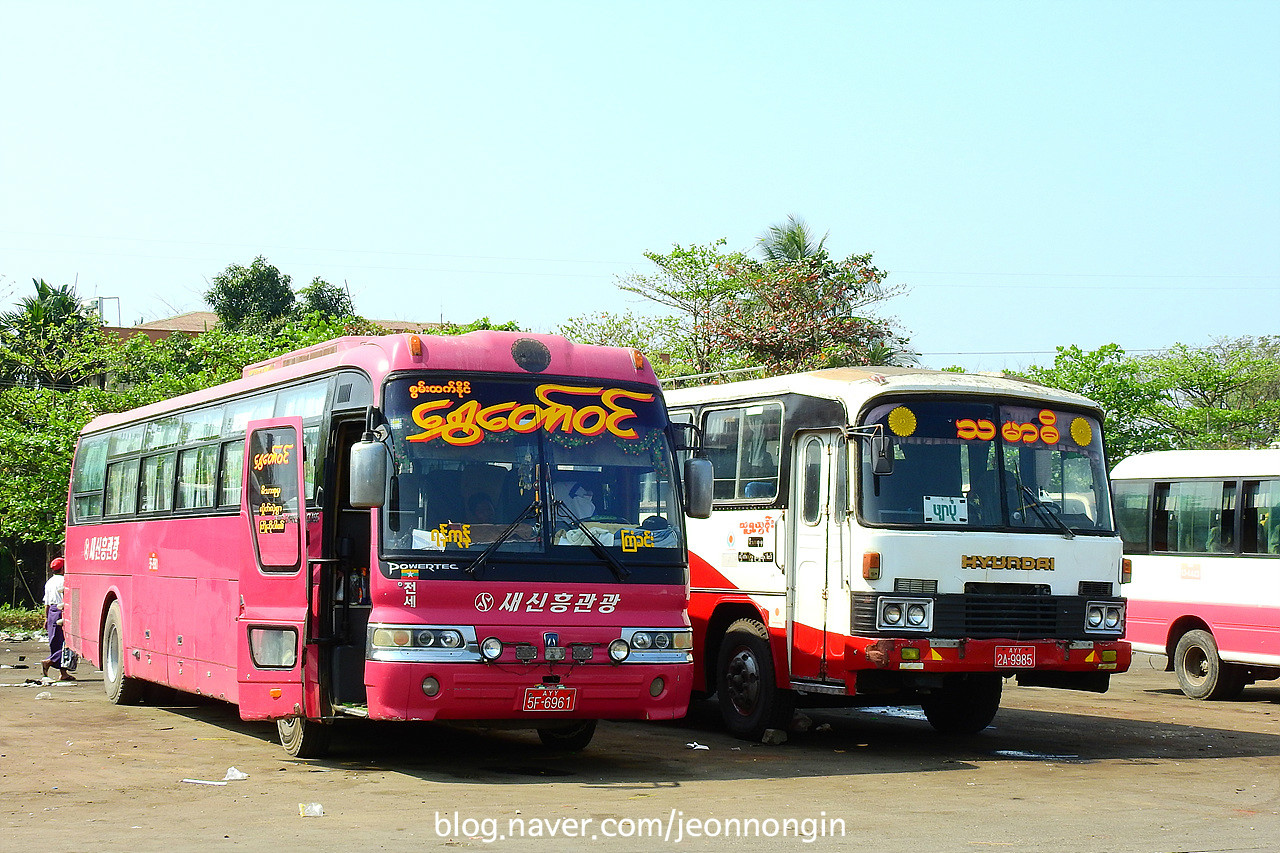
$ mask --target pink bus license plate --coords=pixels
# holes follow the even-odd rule
[[[1033,668],[1035,664],[1035,646],[996,646],[995,651],[995,666],[1010,668]]]
[[[548,689],[537,687],[530,687],[525,689],[524,700],[524,711],[531,711],[570,712],[575,710],[577,689],[571,688]]]

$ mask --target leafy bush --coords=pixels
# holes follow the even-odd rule
[[[43,609],[31,609],[15,608],[6,603],[0,605],[0,630],[15,631],[34,631],[43,630],[45,626],[45,615]]]

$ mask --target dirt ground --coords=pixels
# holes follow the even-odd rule
[[[809,712],[812,727],[779,746],[743,743],[723,734],[706,704],[678,724],[603,723],[591,747],[579,756],[548,752],[531,732],[480,733],[430,725],[352,724],[326,760],[292,760],[275,741],[274,725],[241,722],[231,706],[190,702],[160,707],[116,707],[105,701],[100,674],[83,662],[76,683],[35,685],[43,646],[37,642],[0,643],[0,850],[50,851],[293,850],[724,850],[989,851],[1275,851],[1280,849],[1280,683],[1250,686],[1240,702],[1206,703],[1183,698],[1172,675],[1155,670],[1144,657],[1103,696],[1009,686],[994,726],[970,740],[941,740],[915,713]],[[232,767],[248,777],[222,783]]]

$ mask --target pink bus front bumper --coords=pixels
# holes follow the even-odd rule
[[[685,716],[692,686],[692,664],[555,665],[539,664],[522,665],[470,663],[396,662],[366,660],[365,678],[369,718],[385,720],[528,720],[531,726],[566,719],[623,719],[666,720]],[[528,689],[547,689],[547,679],[558,678],[548,689],[573,690],[573,710],[525,710]]]

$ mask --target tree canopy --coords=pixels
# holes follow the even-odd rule
[[[209,303],[219,310],[220,324],[197,336],[178,333],[156,341],[140,334],[122,339],[105,331],[95,313],[86,308],[71,285],[54,286],[36,279],[34,293],[21,299],[15,308],[0,316],[0,475],[9,487],[0,491],[0,542],[10,551],[18,542],[53,543],[62,541],[71,461],[78,433],[95,415],[131,409],[238,378],[246,365],[344,335],[383,335],[387,331],[357,315],[347,291],[317,278],[295,296],[289,286],[290,278],[259,257],[248,267],[232,265],[215,278]],[[450,324],[437,333],[458,334],[480,328],[518,330],[515,323],[497,324],[485,318],[464,324]]]
[[[1039,382],[1086,395],[1101,405],[1107,417],[1105,432],[1109,460],[1114,463],[1133,453],[1167,449],[1222,449],[1266,447],[1280,440],[1280,336],[1249,337],[1219,338],[1202,348],[1179,343],[1159,353],[1132,357],[1114,343],[1088,353],[1075,346],[1059,347],[1052,368],[1032,367],[1027,374]]]
[[[251,262],[249,267],[233,264],[214,277],[212,286],[203,296],[217,315],[221,324],[227,329],[236,330],[242,327],[272,323],[289,314],[295,302],[295,295],[290,285],[291,277],[282,273],[260,255]]]
[[[784,223],[771,226],[757,243],[763,259],[728,249],[723,238],[706,245],[674,246],[668,253],[643,253],[656,269],[622,276],[616,286],[664,309],[657,315],[595,313],[573,318],[559,329],[566,336],[595,343],[634,346],[648,352],[660,376],[671,377],[723,373],[751,367],[769,375],[835,366],[912,363],[915,359],[905,336],[879,311],[900,289],[885,286],[886,273],[873,265],[871,254],[854,255],[838,260],[831,257],[826,247],[827,235],[816,241],[804,221],[792,216]]]
[[[101,324],[95,313],[86,308],[71,285],[52,286],[42,279],[34,279],[35,294],[22,298],[15,309],[0,314],[0,375],[8,382],[34,387],[69,388],[103,371],[103,359],[95,354],[95,345],[101,334]]]

